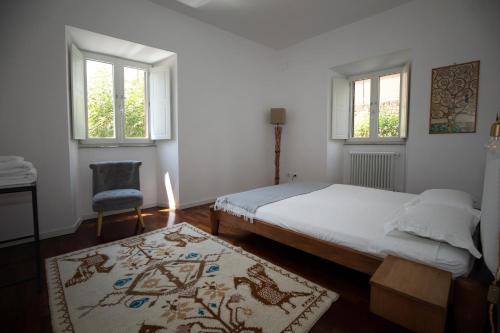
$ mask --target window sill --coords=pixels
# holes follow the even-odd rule
[[[407,141],[405,140],[396,140],[378,141],[374,141],[350,140],[346,140],[343,145],[406,145]]]
[[[156,147],[156,143],[153,141],[154,142],[138,143],[131,142],[127,143],[84,143],[80,142],[79,144],[79,148],[112,148],[133,147]]]

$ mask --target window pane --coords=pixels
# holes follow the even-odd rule
[[[400,107],[400,73],[380,77],[379,100],[379,104],[378,135],[381,137],[399,137]]]
[[[87,100],[88,126],[88,138],[115,138],[114,117],[113,81],[113,64],[90,60],[86,60]]]
[[[125,136],[129,138],[146,138],[146,123],[145,100],[145,71],[133,68],[125,67],[124,70],[124,89],[125,129]]]
[[[359,80],[354,82],[354,101],[353,124],[353,137],[361,138],[365,138],[369,137],[370,133],[370,99],[371,79],[366,79],[364,80]]]

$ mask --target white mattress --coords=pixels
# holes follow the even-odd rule
[[[326,241],[344,246],[382,258],[390,254],[416,261],[451,272],[454,277],[468,274],[472,266],[473,260],[469,253],[465,250],[453,247],[448,244],[414,236],[401,232],[389,235],[384,235],[384,224],[404,203],[415,197],[413,194],[394,192],[354,186],[336,184],[308,194],[297,196],[260,207],[255,214],[256,219]]]

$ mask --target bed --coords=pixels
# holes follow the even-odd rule
[[[474,270],[473,278],[466,277],[472,268],[474,258],[468,251],[454,247],[442,242],[438,242],[410,235],[405,233],[391,234],[390,238],[384,234],[384,223],[394,210],[415,197],[415,194],[392,192],[346,185],[334,185],[260,206],[251,216],[242,216],[237,208],[226,205],[223,209],[210,206],[210,224],[212,234],[217,235],[221,222],[263,236],[366,274],[373,275],[387,255],[394,255],[423,263],[452,273],[454,278],[449,302],[454,304],[454,319],[456,327],[461,327],[465,331],[474,331],[485,322],[487,285],[497,271],[499,259],[498,255],[500,222],[500,154],[496,152],[488,152],[487,156],[482,199],[480,228],[480,240],[483,256]]]
[[[374,273],[386,255],[393,255],[416,261],[451,272],[454,277],[468,275],[473,263],[473,258],[468,251],[454,247],[445,243],[423,238],[400,232],[385,236],[384,225],[397,210],[416,196],[412,194],[388,191],[349,185],[335,184],[321,189],[264,205],[258,208],[252,216],[241,218],[237,208],[226,205],[224,210],[211,208],[211,226],[213,235],[217,233],[221,221],[251,232],[261,235],[370,275]]]

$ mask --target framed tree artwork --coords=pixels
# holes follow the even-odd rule
[[[477,106],[478,101],[479,79],[479,75],[480,61],[476,61],[432,69],[432,79],[429,133],[434,134],[459,133],[472,133],[476,132]]]

